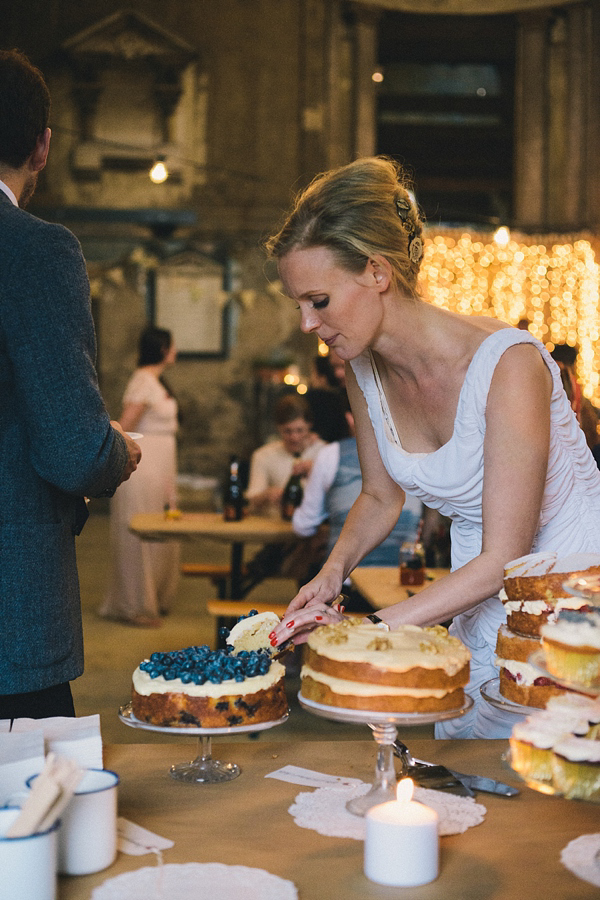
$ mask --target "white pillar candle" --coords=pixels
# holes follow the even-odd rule
[[[364,862],[364,872],[369,879],[380,884],[395,886],[415,886],[432,882],[438,876],[439,856],[438,815],[434,810],[412,800],[413,782],[409,779],[404,779],[398,783],[397,794],[398,799],[372,807],[366,814],[366,832]]]

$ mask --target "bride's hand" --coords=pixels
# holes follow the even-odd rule
[[[340,602],[332,605],[320,602],[314,602],[298,610],[291,612],[287,612],[283,619],[270,635],[271,646],[275,647],[291,639],[296,645],[305,642],[312,631],[318,626],[335,624],[343,621],[343,606]]]

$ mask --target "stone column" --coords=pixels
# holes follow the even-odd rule
[[[568,10],[567,61],[568,86],[566,99],[563,207],[563,220],[565,225],[576,228],[583,226],[587,219],[586,201],[588,174],[588,126],[590,122],[589,83],[592,72],[591,68],[593,64],[591,49],[591,11],[588,5],[577,4]]]
[[[519,19],[519,30],[517,40],[517,56],[515,86],[515,150],[514,173],[514,218],[516,226],[533,227],[543,224],[545,214],[545,175],[547,163],[546,124],[546,29],[549,15],[547,11],[522,15]]]
[[[354,157],[371,156],[376,152],[376,100],[374,83],[372,78],[377,62],[377,24],[380,13],[372,7],[363,6],[356,2],[353,6],[355,20],[354,31],[354,88],[355,92],[354,109]]]
[[[328,89],[329,31],[328,27],[329,13],[328,4],[320,0],[300,0],[299,5],[299,158],[299,168],[300,180],[304,182],[310,181],[313,175],[327,167],[327,128],[326,115],[328,111],[327,96]]]
[[[589,50],[587,72],[586,97],[587,104],[586,115],[587,122],[586,137],[586,178],[583,187],[583,219],[588,226],[597,230],[600,225],[600,5],[596,0],[590,7],[588,14],[587,37]]]

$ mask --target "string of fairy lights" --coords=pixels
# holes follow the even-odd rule
[[[593,243],[585,237],[574,237],[570,240],[551,236],[533,237],[511,234],[505,227],[494,233],[481,234],[450,229],[429,230],[425,238],[419,283],[422,296],[430,302],[457,313],[487,315],[516,326],[524,322],[530,332],[552,352],[556,344],[565,343],[577,348],[577,373],[584,395],[600,408],[600,268]],[[329,347],[319,341],[318,354],[327,355]]]
[[[510,234],[506,228],[492,234],[479,234],[448,229],[427,233],[420,276],[420,286],[424,297],[438,306],[460,313],[492,316],[513,325],[527,319],[530,332],[552,350],[557,343],[565,343],[578,348],[577,373],[585,396],[600,407],[600,271],[593,245],[586,239],[527,238]]]

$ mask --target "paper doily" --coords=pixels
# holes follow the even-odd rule
[[[564,866],[580,878],[600,888],[600,833],[583,835],[571,841],[561,852],[561,861]]]
[[[260,869],[238,865],[230,866],[219,863],[186,863],[143,868],[114,877],[92,891],[91,900],[180,900],[229,900],[233,897],[242,897],[246,900],[298,900],[297,889],[293,883]]]
[[[304,792],[297,795],[289,811],[298,826],[314,830],[323,835],[364,840],[366,827],[364,818],[352,814],[346,808],[346,804],[349,800],[367,793],[371,786],[366,783],[356,786],[330,786],[317,789],[313,792]],[[484,819],[487,809],[473,799],[424,788],[415,787],[413,799],[433,808],[439,815],[439,836],[462,833],[470,827],[480,824]]]

